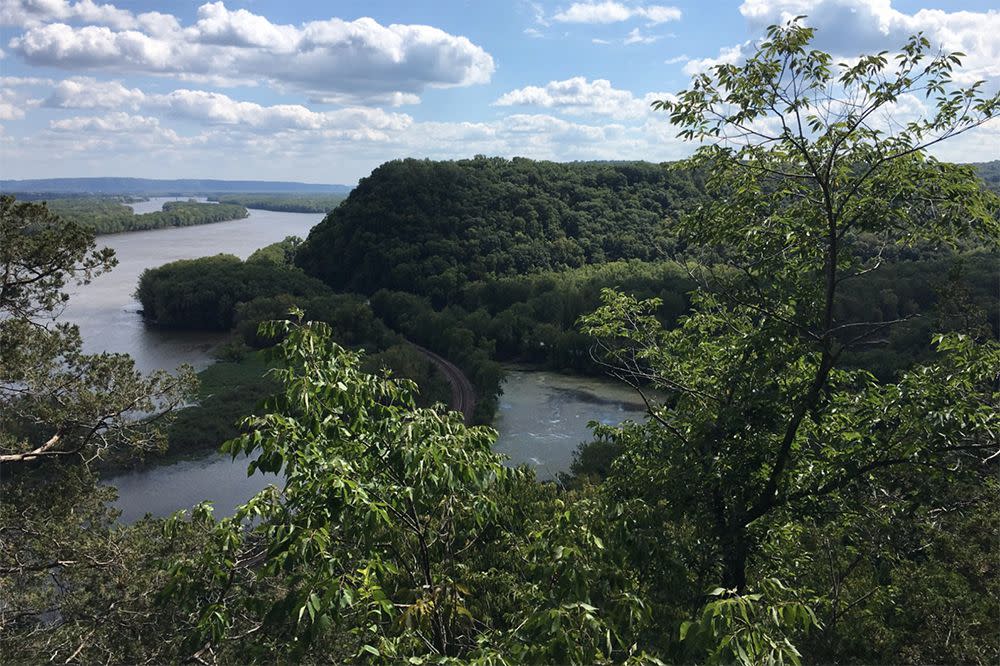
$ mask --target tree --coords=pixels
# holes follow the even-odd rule
[[[109,653],[124,655],[128,651],[114,643],[124,615],[121,584],[137,575],[135,541],[114,525],[115,514],[108,506],[114,490],[99,486],[89,464],[102,456],[154,449],[162,440],[161,427],[172,410],[184,403],[193,386],[193,375],[184,369],[175,377],[162,372],[143,377],[126,354],[83,354],[77,327],[55,322],[68,296],[62,289],[71,282],[83,283],[116,264],[111,249],[95,249],[93,230],[52,216],[43,204],[21,203],[8,196],[0,197],[0,481],[0,598],[0,632],[4,654],[12,659],[34,661],[43,657],[68,661],[85,654],[104,661]]]
[[[864,259],[853,246],[858,233],[879,238],[884,247],[925,239],[946,244],[977,233],[995,239],[999,231],[997,198],[983,188],[971,168],[941,163],[926,155],[927,148],[979,125],[999,113],[1000,97],[981,95],[982,82],[959,88],[951,77],[961,53],[933,53],[926,37],[913,36],[892,59],[885,52],[835,66],[830,55],[809,48],[814,32],[797,19],[771,29],[745,64],[715,66],[672,101],[656,102],[686,138],[706,143],[688,164],[706,173],[710,198],[681,221],[688,243],[721,246],[727,268],[690,267],[700,285],[692,312],[677,329],[667,331],[652,314],[656,304],[607,291],[603,308],[584,319],[586,331],[600,338],[604,361],[615,374],[637,387],[652,385],[668,397],[650,408],[649,424],[628,426],[617,434],[621,450],[608,486],[651,531],[661,524],[708,525],[711,563],[724,586],[741,592],[749,586],[748,569],[761,578],[779,534],[795,521],[830,521],[871,500],[903,468],[920,473],[926,487],[941,479],[982,474],[1000,428],[995,391],[1000,350],[995,341],[979,345],[959,334],[936,338],[937,354],[929,365],[908,371],[896,384],[881,384],[866,372],[842,369],[844,352],[879,343],[897,321],[843,321],[835,316],[839,293],[879,268],[880,258]],[[931,105],[929,111],[914,120],[898,118],[902,101]]]
[[[247,419],[247,434],[224,445],[229,452],[251,454],[250,472],[282,472],[283,490],[267,489],[238,509],[235,515],[212,526],[204,553],[178,561],[172,569],[174,597],[191,606],[198,620],[195,631],[207,648],[224,649],[235,631],[262,630],[260,641],[289,639],[300,652],[316,641],[336,640],[338,653],[355,658],[423,654],[452,657],[476,648],[477,622],[466,606],[479,568],[472,564],[490,546],[506,508],[502,500],[517,477],[490,449],[494,434],[488,428],[465,428],[461,414],[415,407],[413,382],[362,373],[359,356],[332,342],[329,325],[318,323],[268,322],[261,329],[282,339],[273,352],[283,367],[275,372],[284,390],[268,403],[269,413]]]

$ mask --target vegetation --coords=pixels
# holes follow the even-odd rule
[[[600,662],[659,659],[710,663],[897,659],[988,662],[1000,653],[989,619],[996,608],[991,537],[963,541],[966,526],[993,514],[996,485],[983,461],[996,459],[999,345],[969,331],[938,336],[928,361],[888,382],[842,364],[847,353],[882,337],[895,320],[844,320],[838,312],[838,292],[877,264],[843,239],[856,228],[892,244],[924,236],[941,241],[998,233],[996,197],[983,190],[969,169],[937,163],[922,152],[926,144],[973,126],[996,113],[1000,99],[950,92],[953,56],[925,57],[929,44],[915,37],[892,69],[880,55],[835,68],[826,55],[807,49],[813,32],[794,22],[773,30],[745,66],[721,65],[665,109],[690,138],[727,136],[746,124],[773,116],[778,134],[741,145],[704,147],[693,160],[709,176],[707,202],[677,222],[687,241],[725,249],[728,270],[694,265],[692,309],[669,329],[654,314],[660,303],[606,290],[602,307],[585,319],[586,330],[602,342],[606,364],[639,388],[648,382],[667,396],[651,406],[648,422],[598,430],[617,449],[603,484],[567,492],[537,488],[495,465],[478,433],[444,420],[411,407],[405,387],[357,373],[358,360],[331,343],[326,328],[287,322],[269,329],[284,336],[279,352],[286,366],[283,397],[231,449],[257,456],[251,469],[285,470],[285,493],[263,493],[208,533],[217,550],[176,568],[180,598],[200,609],[198,637],[223,650],[240,650],[224,637],[264,624],[264,645],[288,642],[357,660]],[[944,91],[932,116],[888,137],[867,127],[865,119],[915,86]],[[965,564],[959,572],[927,559],[927,538]],[[917,629],[915,618],[946,618],[960,607],[963,618],[960,638],[942,621]],[[249,517],[261,520],[249,533],[238,526]],[[197,600],[215,583],[212,605]],[[901,613],[899,603],[909,600],[921,610]],[[826,96],[840,88],[851,106]],[[272,584],[288,592],[260,596]],[[804,124],[781,122],[804,114]]]
[[[138,215],[128,206],[124,205],[121,198],[102,198],[75,197],[48,201],[49,208],[59,216],[90,228],[99,234],[139,231],[169,227],[180,227],[246,218],[249,214],[245,207],[233,204],[209,204],[190,201],[174,201],[165,203],[162,210]]]
[[[444,304],[469,281],[574,267],[618,259],[663,259],[676,249],[672,230],[665,220],[676,208],[697,196],[697,180],[694,172],[670,172],[649,163],[558,163],[480,157],[453,162],[406,160],[387,162],[362,181],[344,202],[311,232],[296,261],[309,273],[326,281],[335,290],[370,294],[380,289],[409,291],[428,296],[437,307]]]
[[[316,194],[290,193],[288,194],[273,194],[261,195],[243,194],[210,196],[208,200],[226,204],[240,205],[249,208],[285,212],[312,213],[327,214],[333,210],[347,197],[347,193],[327,194]]]
[[[276,388],[224,450],[249,457],[249,473],[277,474],[280,480],[219,521],[206,504],[168,519],[119,528],[85,462],[110,447],[145,447],[155,440],[153,414],[177,406],[191,383],[186,378],[138,377],[124,357],[82,355],[70,329],[36,326],[62,302],[65,281],[111,267],[112,256],[93,249],[92,231],[52,218],[43,207],[3,200],[3,362],[2,461],[12,472],[0,510],[1,649],[13,661],[155,662],[544,663],[995,663],[1000,657],[997,561],[1000,347],[978,284],[993,256],[968,252],[1000,237],[1000,201],[967,167],[938,163],[925,149],[1000,114],[1000,98],[951,81],[958,54],[934,54],[920,35],[903,45],[899,59],[867,55],[840,66],[810,46],[814,32],[795,20],[773,28],[743,64],[716,66],[662,108],[685,137],[704,143],[681,173],[705,175],[703,190],[669,228],[677,247],[705,252],[700,260],[607,263],[558,274],[541,259],[519,275],[479,271],[488,252],[475,255],[450,292],[426,270],[433,260],[413,264],[413,291],[390,290],[399,274],[364,289],[371,299],[334,293],[285,263],[292,241],[245,262],[226,257],[169,265],[144,277],[147,298],[180,323],[183,312],[226,312],[247,347],[263,346]],[[491,358],[500,320],[545,320],[556,332],[608,282],[629,290],[602,289],[598,308],[582,318],[583,332],[598,342],[596,361],[646,395],[648,419],[594,430],[600,445],[581,452],[566,484],[538,484],[527,469],[511,469],[491,448],[497,434],[441,407],[417,405],[415,383],[376,371],[337,338],[383,339],[393,355],[391,326]],[[868,125],[906,94],[931,90],[930,114],[904,125]],[[464,169],[527,169],[522,162],[475,160],[450,168],[419,162],[416,167],[449,175],[459,193]],[[881,378],[858,365],[898,334],[905,363],[889,363]],[[913,325],[907,301],[935,304],[933,347]],[[309,266],[320,238],[334,234],[346,202],[306,244],[298,260]],[[915,255],[884,273],[884,257],[909,244]],[[194,308],[171,285],[211,294]],[[919,279],[935,269],[942,274],[934,288],[917,290]],[[503,353],[533,354],[512,335]],[[960,255],[941,255],[942,243],[963,247]],[[238,344],[227,355],[252,355]]]
[[[991,190],[1000,194],[1000,160],[995,160],[990,162],[980,163],[972,165],[976,168],[977,173]]]
[[[699,150],[693,161],[708,173],[709,201],[682,221],[694,241],[725,246],[740,279],[704,275],[711,288],[698,291],[693,312],[674,330],[666,331],[651,313],[656,304],[608,291],[603,308],[585,319],[587,330],[602,339],[608,364],[627,382],[648,381],[669,396],[645,424],[628,425],[614,435],[621,452],[605,485],[633,521],[656,530],[684,530],[697,523],[708,537],[698,555],[710,563],[726,588],[742,591],[776,569],[804,584],[803,569],[781,554],[792,532],[811,538],[841,530],[863,516],[959,510],[951,489],[956,485],[984,488],[988,481],[983,461],[995,454],[998,426],[995,394],[1000,345],[961,334],[938,336],[933,360],[890,383],[842,367],[843,354],[881,338],[896,320],[844,321],[837,316],[837,293],[878,263],[857,256],[843,238],[856,228],[891,242],[929,236],[945,241],[974,234],[998,237],[998,199],[980,186],[969,168],[940,163],[924,155],[923,148],[975,126],[997,113],[1000,96],[977,97],[978,84],[966,90],[950,88],[955,55],[928,56],[929,43],[919,35],[905,45],[893,68],[881,54],[835,68],[827,55],[807,50],[813,31],[794,22],[769,30],[769,39],[744,66],[720,65],[673,101],[659,104],[691,139],[737,138]],[[934,112],[889,136],[868,124],[868,118],[914,88],[939,93]],[[874,552],[864,538],[845,538],[834,553],[809,550],[807,538],[794,557],[836,559],[822,588],[836,591],[843,552],[853,550],[862,562]],[[773,136],[746,129],[774,125]],[[843,97],[829,98],[830,88],[843,89]]]
[[[144,539],[145,527],[128,534],[114,525],[115,515],[109,505],[114,489],[99,486],[87,463],[120,451],[146,452],[163,445],[162,428],[173,410],[185,402],[194,385],[192,373],[140,375],[130,357],[119,354],[83,354],[79,333],[73,325],[51,322],[67,299],[66,286],[89,280],[116,265],[112,251],[95,249],[93,229],[54,216],[42,204],[19,202],[0,196],[0,480],[3,500],[0,504],[0,651],[8,662],[28,662],[43,659],[136,661],[145,649],[140,633],[155,628],[159,617],[150,607],[156,573],[151,566],[158,548]]]
[[[296,296],[312,296],[327,292],[325,285],[294,268],[262,261],[243,261],[231,254],[197,259],[176,261],[142,273],[136,293],[146,318],[160,326],[209,330],[229,330],[234,325],[237,305],[255,298],[285,294]]]

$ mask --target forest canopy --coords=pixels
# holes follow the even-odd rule
[[[901,45],[898,58],[876,53],[841,63],[812,47],[816,31],[796,19],[770,28],[741,63],[717,65],[656,106],[688,140],[704,142],[679,171],[651,167],[631,190],[627,164],[558,165],[482,158],[451,163],[396,161],[375,172],[300,248],[289,238],[245,261],[225,255],[167,265],[144,274],[138,297],[163,325],[237,328],[248,344],[264,346],[273,391],[222,448],[256,474],[278,479],[221,519],[206,502],[166,519],[116,526],[111,490],[100,485],[88,464],[110,451],[146,451],[162,440],[162,416],[190,400],[192,385],[186,374],[142,376],[122,354],[85,355],[74,326],[45,323],[68,297],[64,288],[114,267],[113,252],[95,248],[93,231],[51,215],[44,207],[0,199],[0,461],[13,471],[0,507],[0,648],[11,661],[138,663],[609,664],[996,663],[1000,657],[997,533],[1000,502],[1000,354],[986,280],[996,268],[1000,199],[966,166],[941,163],[926,149],[1000,116],[1000,97],[953,75],[961,54],[937,53],[921,34]],[[593,341],[590,358],[645,399],[646,419],[593,427],[602,450],[578,459],[595,473],[540,484],[527,467],[513,468],[494,449],[497,433],[439,405],[421,406],[415,383],[374,368],[339,338],[393,337],[383,324],[474,355],[539,353],[523,340],[572,344],[569,321]],[[874,119],[924,89],[934,91],[925,116],[887,132]],[[894,334],[908,357],[878,376],[857,360],[892,348]],[[384,176],[401,184],[398,194],[372,185]]]
[[[74,197],[47,200],[48,208],[61,217],[92,229],[98,234],[104,234],[196,225],[247,218],[249,213],[245,207],[237,204],[211,204],[192,201],[169,201],[163,204],[162,210],[136,215],[131,207],[124,204],[121,197]]]
[[[691,171],[671,171],[651,163],[559,163],[528,160],[479,157],[460,161],[397,160],[382,165],[361,181],[345,201],[311,232],[299,254],[298,265],[338,290],[371,293],[381,288],[411,291],[427,295],[440,305],[467,281],[575,267],[619,259],[662,260],[678,249],[669,220],[675,211],[699,196],[698,177]]]

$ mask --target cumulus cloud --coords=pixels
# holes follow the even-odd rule
[[[0,9],[0,25],[28,26],[55,21],[76,22],[106,25],[118,28],[133,28],[137,23],[136,18],[131,12],[117,8],[109,4],[97,4],[91,0],[80,0],[76,2],[65,0],[4,0]]]
[[[635,28],[628,33],[624,40],[624,45],[641,44],[651,44],[661,39],[661,36],[649,35],[645,35],[637,28]]]
[[[100,116],[81,116],[51,121],[50,129],[60,132],[68,132],[77,133],[86,132],[109,133],[130,133],[154,131],[160,128],[159,120],[153,117],[129,114],[124,112],[116,112]]]
[[[25,114],[25,110],[19,105],[13,90],[5,89],[0,89],[0,121],[4,121],[15,120],[23,118]]]
[[[333,130],[358,133],[363,137],[385,137],[384,132],[403,130],[413,122],[410,116],[368,107],[351,107],[328,111],[314,111],[304,106],[294,104],[262,105],[254,102],[240,101],[218,92],[200,90],[180,89],[164,94],[148,94],[139,89],[129,88],[117,81],[100,81],[87,77],[75,77],[56,83],[52,92],[44,101],[44,107],[67,109],[116,109],[129,108],[198,122],[207,125],[231,125],[254,131],[295,130]],[[81,118],[74,118],[67,128],[78,123],[82,131],[93,127]],[[119,114],[114,116],[121,122],[124,117]],[[52,125],[57,129],[67,129],[60,125]]]
[[[29,24],[24,33],[11,39],[9,47],[31,65],[107,71],[124,74],[151,74],[173,76],[188,80],[263,80],[276,87],[304,91],[317,99],[327,97],[355,102],[380,103],[392,98],[409,104],[426,89],[462,86],[488,82],[495,68],[492,56],[463,36],[455,36],[432,26],[391,24],[385,27],[369,17],[347,22],[337,18],[294,26],[273,24],[266,18],[246,10],[230,11],[221,1],[200,6],[196,23],[182,28],[173,16],[151,13],[105,25],[74,26],[64,22]]]
[[[119,109],[123,107],[137,108],[146,97],[141,90],[128,88],[118,81],[101,81],[88,77],[75,77],[58,83],[49,97],[45,99],[44,106],[55,108],[80,109]]]
[[[317,112],[300,105],[280,105],[264,106],[256,103],[234,100],[221,93],[181,89],[165,95],[149,96],[146,107],[161,109],[172,115],[210,123],[238,125],[257,130],[295,129],[308,130],[334,130],[369,139],[382,139],[386,137],[385,131],[402,131],[412,123],[410,116],[366,107],[345,108],[332,111]]]
[[[644,19],[651,24],[656,24],[672,21],[680,20],[682,13],[679,8],[671,6],[654,5],[640,6],[630,6],[611,0],[607,0],[603,2],[577,2],[572,4],[566,9],[554,15],[553,19],[559,22],[570,23],[605,24],[622,22],[637,18]]]
[[[994,79],[1000,76],[1000,11],[994,10],[983,12],[961,11],[950,12],[938,9],[921,9],[912,15],[895,9],[890,0],[744,0],[739,10],[754,28],[761,29],[767,25],[784,22],[795,16],[807,15],[806,23],[818,27],[816,47],[845,57],[899,47],[911,35],[922,31],[934,45],[947,50],[956,50],[968,54],[964,61],[965,70],[958,74],[966,79]]]
[[[745,56],[744,50],[750,48],[751,42],[748,41],[738,45],[720,48],[717,56],[698,59],[688,59],[683,69],[684,73],[690,75],[698,74],[706,71],[715,66],[722,64],[735,64],[741,62]]]
[[[574,77],[560,81],[552,81],[544,86],[529,86],[511,91],[503,95],[494,102],[494,106],[533,106],[554,109],[573,115],[596,115],[611,116],[623,119],[641,118],[649,112],[649,104],[656,99],[661,99],[668,93],[649,93],[639,99],[630,91],[614,88],[607,79],[588,80],[584,77]]]

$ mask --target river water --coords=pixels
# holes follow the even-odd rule
[[[114,270],[76,289],[62,317],[79,325],[87,353],[120,352],[132,354],[140,370],[173,369],[184,362],[201,369],[212,363],[211,350],[223,337],[215,334],[167,331],[146,326],[138,313],[139,305],[132,296],[142,271],[170,261],[226,253],[244,258],[257,249],[293,234],[304,238],[323,215],[251,210],[247,219],[212,224],[99,236],[98,245],[114,248],[119,264]],[[634,394],[613,383],[549,373],[514,370],[509,371],[496,423],[500,437],[495,447],[514,463],[533,466],[540,478],[549,478],[568,468],[578,444],[590,440],[589,420],[612,424],[643,416]],[[148,513],[161,517],[208,499],[215,503],[216,515],[225,515],[276,477],[246,476],[246,463],[214,452],[197,459],[182,461],[108,479],[119,491],[118,507],[123,521],[131,522]],[[137,213],[154,211],[173,198],[156,198],[134,205]]]
[[[224,336],[210,333],[166,331],[146,326],[138,314],[139,304],[132,296],[143,270],[176,260],[226,253],[245,258],[255,250],[294,234],[304,238],[324,215],[250,210],[250,216],[244,219],[210,224],[98,236],[98,245],[114,248],[119,263],[113,270],[98,277],[90,284],[71,290],[72,295],[63,317],[79,325],[84,341],[84,348],[89,354],[106,351],[130,353],[135,359],[138,367],[145,371],[164,368],[171,370],[181,363],[189,363],[200,369],[212,363],[211,349]],[[177,198],[155,198],[132,205],[136,212],[149,212],[162,209],[163,203]]]

